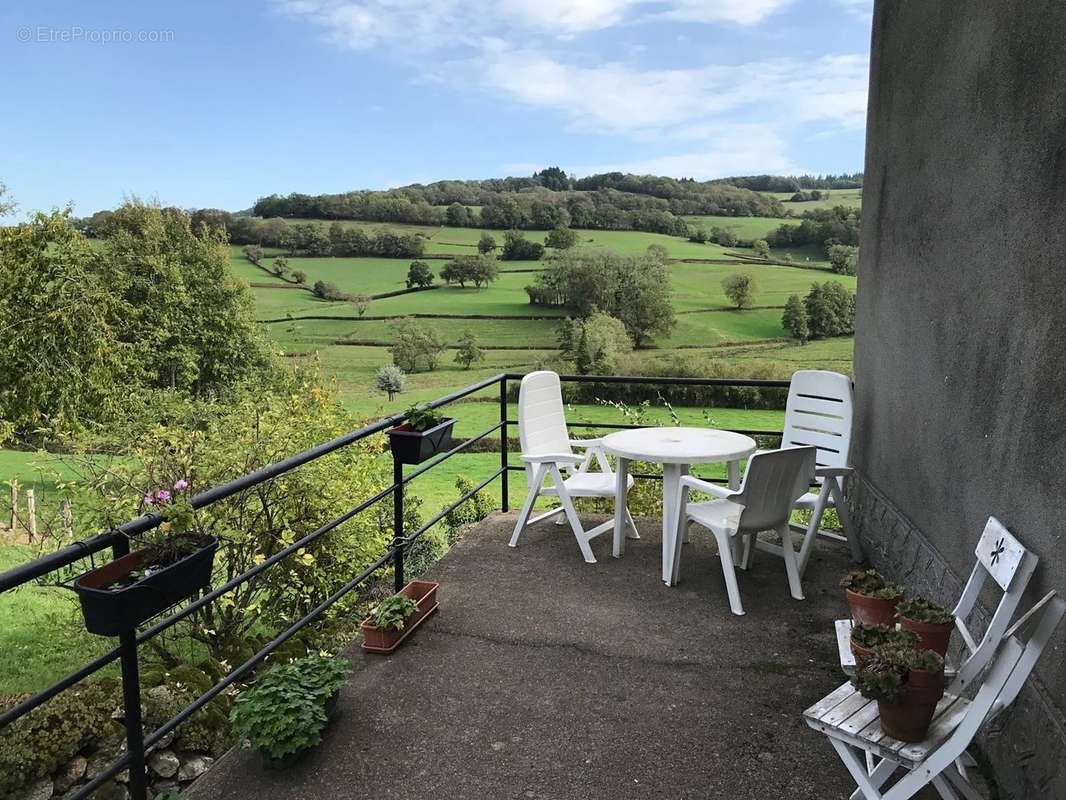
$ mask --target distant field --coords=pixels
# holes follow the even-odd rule
[[[768,217],[743,217],[690,215],[682,218],[691,225],[701,227],[709,233],[712,229],[717,227],[732,230],[741,240],[752,240],[766,237],[770,232],[775,230],[783,224],[799,224],[797,220]]]
[[[837,206],[842,206],[860,208],[862,189],[838,189],[829,191],[829,197],[818,201],[796,202],[788,202],[794,193],[790,192],[770,192],[764,193],[783,201],[786,210],[791,210],[797,217],[805,210],[812,210],[822,208],[831,208]]]

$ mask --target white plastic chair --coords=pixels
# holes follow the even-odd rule
[[[851,800],[907,800],[931,783],[945,800],[981,800],[981,796],[968,780],[966,763],[973,764],[966,750],[982,726],[1010,706],[1017,696],[1066,610],[1066,602],[1051,592],[1005,634],[998,647],[989,669],[972,701],[958,695],[950,688],[938,705],[927,737],[923,742],[910,744],[887,737],[881,729],[876,702],[864,699],[848,682],[804,712],[807,725],[826,735],[858,786]],[[909,772],[885,793],[880,789],[901,767]],[[1024,645],[1015,635],[1037,619],[1032,634]]]
[[[682,526],[695,522],[709,529],[717,541],[731,609],[735,615],[744,615],[735,573],[735,545],[740,538],[752,539],[761,531],[776,530],[783,541],[782,551],[791,595],[798,600],[804,599],[796,556],[791,543],[788,520],[795,501],[806,491],[814,474],[817,450],[813,447],[798,447],[757,453],[749,460],[740,491],[733,491],[691,476],[683,477],[681,481],[682,495],[679,505],[679,521]],[[718,498],[709,502],[688,503],[688,493],[693,490],[709,493]],[[677,582],[680,572],[681,547],[675,547],[672,583]]]
[[[1039,557],[1026,549],[996,517],[990,517],[975,549],[976,561],[962,594],[953,611],[956,627],[966,648],[967,655],[955,674],[950,691],[959,693],[978,676],[991,659],[1003,637],[1020,603],[1026,588],[1038,564]],[[968,626],[977,601],[989,578],[995,582],[1003,593],[983,636],[978,641]],[[850,647],[852,621],[848,619],[836,621],[838,647],[842,667],[847,674],[855,670],[855,660]]]
[[[805,572],[817,535],[840,540],[839,535],[819,529],[826,507],[836,508],[854,559],[856,563],[863,561],[862,545],[852,532],[845,502],[846,480],[853,470],[848,466],[853,414],[853,397],[850,377],[839,373],[816,370],[801,370],[793,374],[788,395],[781,448],[812,446],[818,449],[815,480],[820,486],[819,492],[806,491],[796,500],[795,507],[811,511],[811,519],[805,531],[798,559],[800,576]],[[755,548],[783,556],[780,545],[754,540]],[[747,546],[742,561],[742,568],[749,567],[752,550]]]
[[[614,498],[616,494],[616,477],[602,449],[599,439],[571,440],[568,435],[558,374],[551,371],[536,371],[526,375],[521,382],[518,405],[518,427],[523,460],[529,485],[529,494],[519,516],[510,541],[510,547],[516,547],[521,534],[527,526],[564,512],[585,560],[589,563],[597,563],[588,542],[598,535],[613,530],[614,518],[586,532],[574,508],[573,498],[582,497]],[[557,496],[562,504],[558,507],[531,519],[530,514],[539,495]],[[625,517],[629,538],[639,538],[632,516],[626,508]],[[588,471],[594,459],[599,468],[598,472]],[[573,452],[574,447],[585,449],[582,457]],[[631,489],[634,480],[629,476],[626,482]],[[570,477],[562,477],[565,470]]]

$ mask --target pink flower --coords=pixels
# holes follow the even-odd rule
[[[174,485],[174,491],[182,491],[188,488],[189,484],[185,479],[179,479]]]
[[[154,505],[156,501],[156,496],[151,492],[149,492],[144,495],[143,500],[145,504],[150,506]]]
[[[158,490],[157,495],[158,501],[164,503],[168,502],[171,498],[170,492],[166,490]]]

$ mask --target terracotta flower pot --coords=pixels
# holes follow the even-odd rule
[[[400,592],[413,600],[417,607],[415,613],[407,619],[403,629],[399,630],[387,630],[378,628],[369,616],[360,624],[363,636],[362,649],[368,652],[383,654],[390,654],[427,618],[438,609],[436,592],[439,585],[437,582],[416,580],[408,583]]]
[[[850,643],[851,650],[855,659],[856,669],[860,669],[866,665],[873,656],[873,649],[865,647],[856,642],[855,638],[851,636]]]
[[[897,705],[878,701],[881,728],[886,735],[904,742],[921,742],[926,738],[937,706],[944,693],[944,676],[942,671],[935,672],[911,670],[909,674],[903,701]]]
[[[893,625],[895,621],[896,607],[902,599],[902,597],[890,600],[871,597],[866,595],[862,595],[846,589],[846,596],[850,608],[852,619],[855,624],[870,625]]]
[[[951,635],[955,627],[954,622],[942,624],[936,624],[918,621],[900,615],[899,620],[902,628],[913,632],[919,637],[918,647],[919,651],[931,650],[939,654],[942,658],[946,657]]]

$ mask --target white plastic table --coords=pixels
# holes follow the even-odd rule
[[[628,489],[627,478],[629,461],[641,461],[664,464],[663,485],[662,581],[671,586],[674,548],[680,546],[685,525],[678,524],[678,505],[681,499],[680,481],[693,464],[726,463],[730,488],[739,489],[739,463],[755,452],[757,445],[752,438],[738,433],[707,428],[664,427],[633,429],[612,433],[602,439],[603,449],[617,459],[616,474],[617,478],[613,546],[613,555],[620,558],[624,551],[624,521]]]

